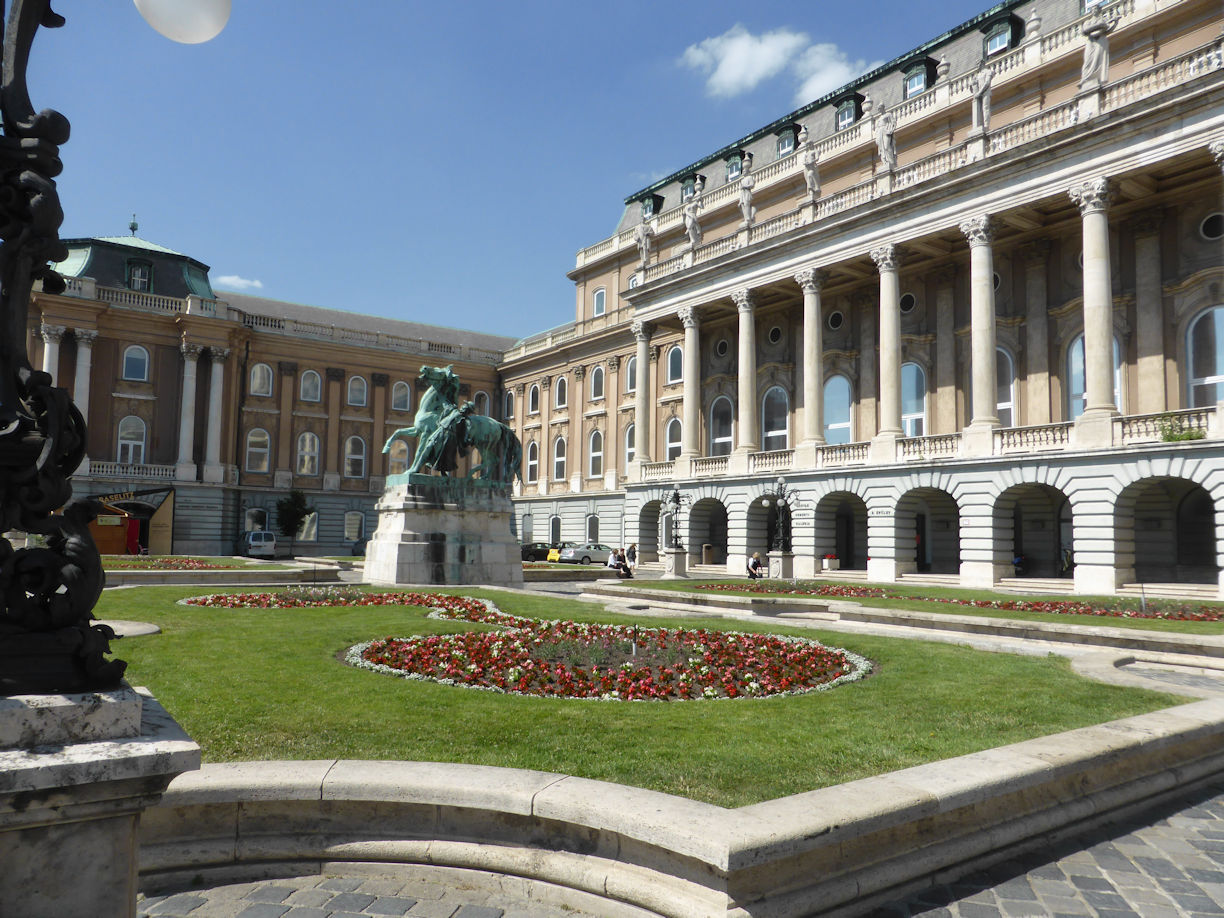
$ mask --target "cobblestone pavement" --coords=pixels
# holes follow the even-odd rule
[[[1224,781],[1173,805],[1060,843],[1047,850],[1020,858],[876,910],[871,918],[1078,918],[1217,918],[1224,915]]]
[[[313,876],[235,884],[146,898],[138,903],[137,918],[373,918],[578,918],[600,918],[590,913],[533,899],[526,884],[504,883],[496,892],[484,887],[447,885],[436,878],[406,876],[391,877],[359,876]],[[517,884],[519,889],[505,888]]]

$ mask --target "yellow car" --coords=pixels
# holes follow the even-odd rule
[[[570,542],[564,542],[553,546],[549,551],[547,557],[547,562],[559,562],[561,559],[561,551],[575,547],[576,543]]]

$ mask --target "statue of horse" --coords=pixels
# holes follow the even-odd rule
[[[396,430],[386,441],[382,452],[387,453],[396,439],[416,436],[419,445],[413,461],[406,471],[409,475],[430,468],[447,476],[457,468],[459,460],[473,447],[480,452],[480,460],[467,477],[510,484],[516,476],[521,480],[522,449],[518,439],[507,426],[493,419],[474,414],[472,403],[458,407],[459,379],[449,364],[445,368],[421,367],[420,378],[427,381],[429,387],[420,402],[412,426]]]

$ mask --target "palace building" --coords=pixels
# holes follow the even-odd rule
[[[635,543],[648,561],[677,535],[690,560],[738,575],[756,551],[803,577],[835,564],[882,583],[934,574],[985,588],[1015,576],[1069,579],[1080,592],[1105,593],[1142,581],[1198,582],[1219,591],[1224,542],[1224,229],[1224,54],[1219,0],[1029,0],[1003,3],[826,95],[628,195],[616,234],[579,250],[574,268],[576,321],[520,341],[502,361],[503,412],[524,442],[525,481],[516,503],[521,538]]]
[[[133,237],[70,240],[65,295],[34,294],[30,350],[73,394],[90,422],[89,462],[76,487],[150,518],[159,493],[174,491],[173,551],[230,551],[243,531],[273,523],[275,501],[292,487],[304,490],[319,512],[304,532],[306,553],[336,553],[374,529],[373,504],[407,453],[381,454],[386,435],[412,422],[419,365],[453,363],[478,409],[508,422],[524,444],[524,480],[514,493],[519,538],[637,544],[646,563],[678,540],[692,565],[739,574],[755,551],[798,577],[836,566],[881,583],[932,576],[982,588],[1016,577],[1060,578],[1080,592],[1109,593],[1135,582],[1173,581],[1220,593],[1224,563],[1224,18],[1218,0],[1027,0],[1001,3],[863,76],[627,195],[615,234],[577,251],[574,322],[518,340],[212,292],[204,264]]]

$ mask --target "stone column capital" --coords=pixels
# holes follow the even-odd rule
[[[638,342],[648,341],[653,330],[651,324],[638,320],[634,320],[631,324],[630,329],[633,336]]]
[[[585,371],[585,367],[579,365],[573,367],[572,370],[574,378],[579,381],[584,378]]]
[[[381,387],[385,388],[389,383],[389,375],[385,373],[371,373],[371,384],[376,387]]]
[[[1224,137],[1209,143],[1208,148],[1218,166],[1224,169]]]
[[[959,224],[959,229],[965,236],[971,246],[989,245],[993,242],[994,229],[990,216],[984,214],[967,219]]]
[[[1108,178],[1101,176],[1072,186],[1068,191],[1069,195],[1079,208],[1082,215],[1106,211],[1113,195],[1113,191]]]
[[[805,294],[819,292],[827,281],[829,275],[827,271],[823,269],[808,268],[797,272],[794,276],[795,281],[802,289]]]
[[[514,393],[521,398],[524,394],[526,389],[525,383],[518,383],[513,387]]]
[[[73,334],[79,348],[92,348],[98,336],[97,330],[74,329]]]
[[[55,342],[59,342],[62,338],[66,330],[66,326],[43,323],[40,328],[40,333],[44,341],[48,343]]]
[[[1051,250],[1051,244],[1049,240],[1045,239],[1038,239],[1023,245],[1020,249],[1021,254],[1027,264],[1032,265],[1041,265],[1045,263]]]
[[[298,370],[298,363],[291,361],[278,361],[278,371],[281,376],[292,376],[296,374]]]
[[[180,343],[180,350],[185,360],[193,363],[197,362],[203,351],[203,346],[185,341]]]
[[[229,357],[231,352],[229,348],[210,347],[209,349],[212,362],[215,365],[224,363]]]
[[[618,370],[620,363],[620,356],[614,355],[607,358],[606,365],[609,370]]]
[[[899,264],[899,254],[896,244],[888,244],[871,250],[869,254],[879,271],[895,271]]]
[[[697,327],[699,323],[699,312],[694,306],[683,306],[676,312],[681,321],[683,327],[687,329]]]
[[[326,379],[329,381],[335,381],[342,382],[344,379],[346,374],[344,369],[335,367],[327,367],[325,370]]]
[[[649,359],[652,364],[659,360],[662,350],[662,345],[657,345],[649,348]]]
[[[732,299],[741,314],[751,314],[754,309],[754,304],[751,290],[747,288],[742,288],[732,292]]]

